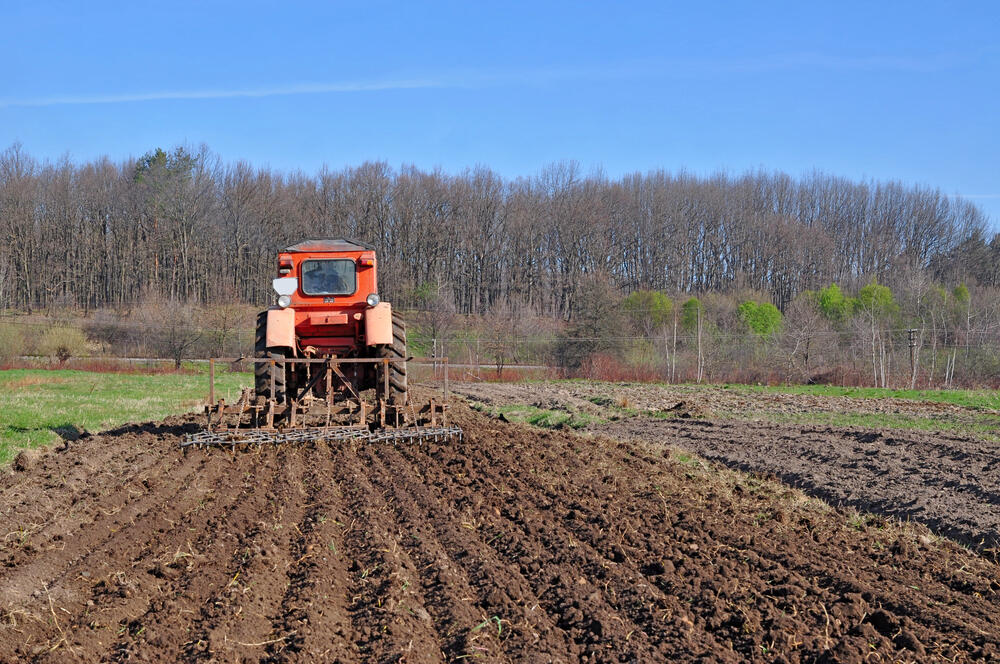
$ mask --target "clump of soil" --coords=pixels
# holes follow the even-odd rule
[[[23,449],[16,455],[11,464],[12,469],[17,472],[25,472],[31,470],[36,464],[42,453],[37,449]]]

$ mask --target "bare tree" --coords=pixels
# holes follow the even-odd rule
[[[530,323],[529,308],[522,303],[499,303],[483,318],[484,350],[492,358],[498,379],[502,377],[505,366],[518,361],[519,340],[526,328]]]
[[[196,308],[191,304],[151,295],[137,312],[137,316],[144,326],[156,352],[174,360],[175,369],[180,369],[183,359],[187,357],[188,351],[201,340],[203,333]]]

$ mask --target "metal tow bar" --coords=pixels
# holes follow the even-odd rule
[[[370,430],[353,427],[333,427],[289,429],[274,431],[237,429],[213,432],[205,431],[186,435],[180,447],[184,448],[194,446],[241,446],[313,441],[331,441],[356,440],[372,442],[405,442],[426,440],[439,442],[455,437],[462,441],[464,432],[458,427],[425,427],[421,426],[395,429],[382,429]]]

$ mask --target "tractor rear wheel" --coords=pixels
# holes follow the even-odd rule
[[[408,401],[408,389],[406,365],[404,361],[389,363],[389,403],[397,405],[406,405]],[[393,312],[392,321],[393,343],[382,346],[379,350],[379,357],[394,360],[405,360],[407,356],[407,350],[405,324],[400,316]],[[379,394],[383,387],[383,375],[381,369],[378,374],[379,382],[376,389]]]
[[[255,383],[255,394],[265,400],[271,398],[271,385],[272,373],[274,378],[275,393],[274,398],[279,402],[284,402],[286,390],[285,368],[283,364],[273,364],[257,361],[254,365]],[[255,338],[255,358],[280,360],[286,358],[283,353],[271,351],[267,348],[266,338],[267,310],[258,314]]]

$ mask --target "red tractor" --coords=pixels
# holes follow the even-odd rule
[[[255,392],[259,401],[279,402],[298,401],[310,394],[331,401],[335,395],[344,392],[359,400],[361,391],[375,388],[384,402],[399,407],[407,405],[406,336],[404,323],[379,296],[376,255],[372,245],[352,240],[334,239],[300,242],[280,252],[273,286],[277,294],[277,304],[258,314],[255,342],[256,358],[278,360],[255,363]],[[337,379],[335,383],[327,376],[320,381],[320,373],[332,365]],[[342,360],[323,363],[324,359]]]
[[[408,396],[406,335],[403,322],[378,295],[375,248],[362,242],[339,239],[300,242],[279,253],[274,287],[278,303],[258,315],[255,342],[255,387],[244,389],[235,404],[214,398],[214,359],[209,364],[210,387],[205,429],[188,435],[180,447],[220,445],[235,447],[287,442],[361,440],[384,442],[433,440],[439,442],[462,437],[462,428],[448,425],[448,364],[444,359],[443,399],[431,395],[426,403],[417,406]],[[362,394],[367,390],[374,392],[374,399]]]

